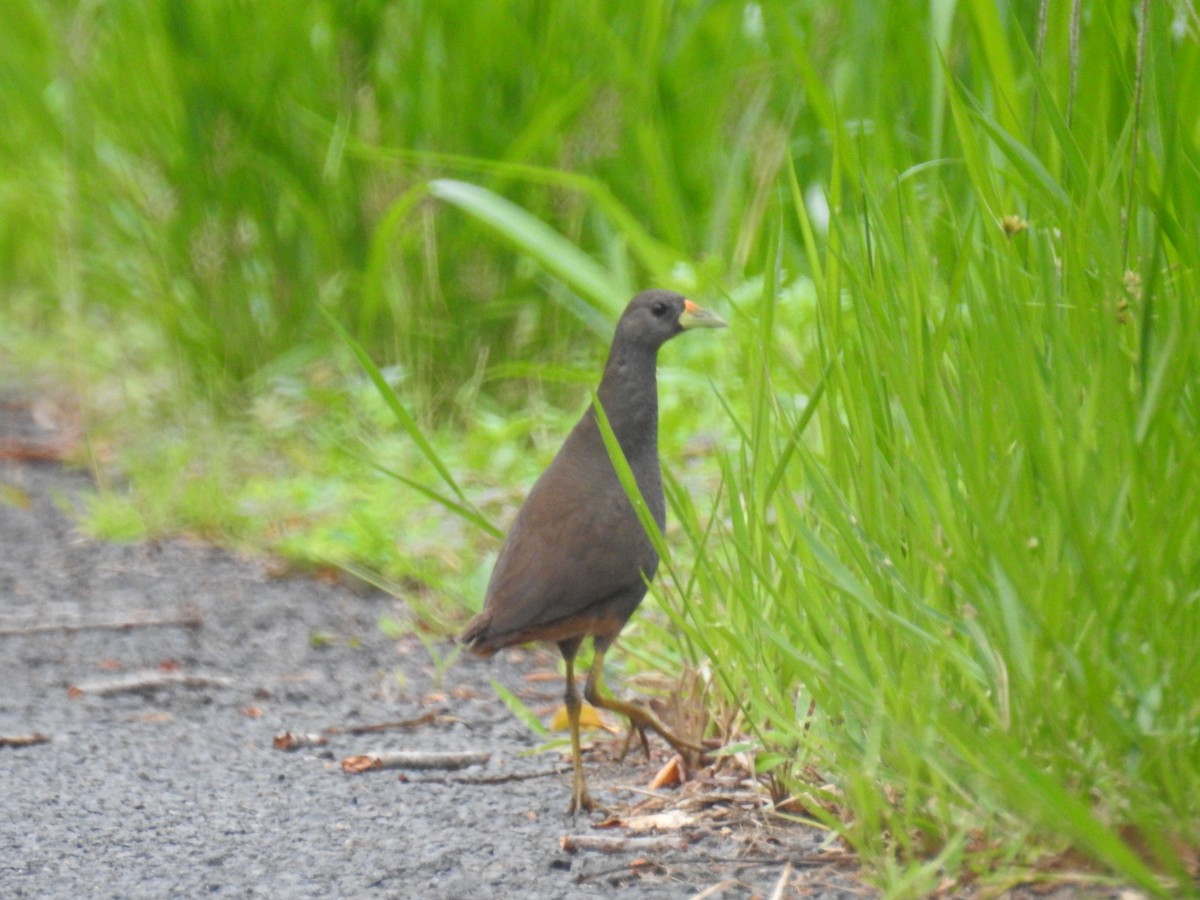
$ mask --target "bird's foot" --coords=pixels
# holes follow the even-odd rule
[[[567,813],[572,816],[580,812],[588,813],[598,810],[604,811],[602,807],[593,800],[587,788],[585,778],[583,773],[581,760],[577,760],[574,769],[572,793]]]
[[[680,737],[670,729],[649,709],[636,702],[625,701],[612,697],[594,693],[589,699],[594,705],[625,716],[629,720],[631,732],[636,729],[645,743],[645,729],[651,729],[657,733],[690,765],[696,764],[706,751],[703,746]]]
[[[634,722],[631,720],[621,749],[617,758],[617,762],[623,762],[629,751],[635,733],[639,736],[647,761],[651,760],[651,755],[645,726]]]
[[[694,767],[701,763],[707,748],[681,738],[669,731],[655,729],[659,734],[683,760],[686,765]]]
[[[572,796],[567,811],[568,814],[573,816],[580,812],[588,813],[599,810],[603,811],[602,807],[594,801],[585,787],[577,786],[572,792]]]

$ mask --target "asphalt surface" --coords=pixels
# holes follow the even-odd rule
[[[405,620],[403,603],[381,593],[299,577],[272,577],[266,565],[191,540],[119,545],[88,539],[77,527],[79,501],[92,487],[86,475],[12,453],[0,460],[0,896],[37,898],[251,896],[292,897],[686,897],[710,889],[715,897],[770,896],[790,863],[784,895],[830,898],[871,895],[844,865],[828,862],[828,835],[815,830],[767,828],[751,819],[718,828],[703,814],[685,828],[667,830],[680,848],[566,852],[563,837],[586,835],[619,838],[622,831],[594,829],[601,816],[568,818],[569,777],[558,752],[530,754],[540,741],[497,700],[491,678],[520,693],[534,707],[552,706],[562,682],[528,680],[530,672],[553,669],[554,657],[532,650],[481,660],[462,657],[440,674],[432,654],[414,637],[390,641],[377,625],[382,615]],[[655,758],[614,762],[608,739],[599,741],[587,761],[592,795],[627,815],[666,756],[662,742],[654,742]],[[342,758],[379,749],[489,751],[488,763],[459,771],[342,772]],[[424,724],[376,733],[332,735],[327,746],[284,752],[273,747],[276,735],[413,719]],[[21,402],[0,401],[0,438],[50,442]],[[4,746],[3,740],[37,733],[50,739],[27,747]],[[145,679],[136,690],[119,680]]]

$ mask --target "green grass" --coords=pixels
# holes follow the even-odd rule
[[[662,350],[662,446],[669,477],[668,559],[652,599],[621,641],[637,664],[672,671],[684,662],[708,674],[710,708],[753,753],[790,810],[840,830],[890,896],[924,896],[949,879],[1003,885],[1078,852],[1106,876],[1167,896],[1193,891],[1200,788],[1200,531],[1198,262],[1200,258],[1199,49],[1195,19],[1168,4],[1082,3],[1078,58],[1072,62],[1072,3],[1030,3],[585,5],[300,4],[247,16],[232,2],[72,7],[18,2],[0,39],[0,81],[12,121],[0,137],[0,368],[27,377],[34,369],[74,384],[85,405],[88,459],[104,477],[89,520],[98,532],[127,537],[183,530],[363,571],[404,589],[426,621],[450,628],[479,603],[500,526],[589,397],[616,310],[639,285],[683,288],[731,321],[728,333],[683,337]]]

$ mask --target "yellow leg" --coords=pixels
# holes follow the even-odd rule
[[[575,681],[574,670],[574,654],[564,653],[566,668],[566,680],[565,703],[568,714],[574,773],[572,795],[567,812],[573,814],[581,810],[587,812],[595,809],[596,805],[588,793],[583,772],[580,735],[580,723],[581,701]]]
[[[596,646],[593,662],[585,687],[584,694],[589,703],[596,707],[619,713],[629,719],[631,730],[636,728],[640,731],[649,728],[655,731],[678,753],[688,762],[694,762],[705,751],[701,745],[690,742],[676,735],[650,710],[636,703],[619,700],[601,693],[603,660],[607,647]]]

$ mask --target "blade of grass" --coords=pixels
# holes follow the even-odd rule
[[[597,334],[606,337],[611,334],[610,318],[619,313],[625,300],[624,293],[603,268],[558,233],[520,207],[480,186],[449,179],[437,179],[429,183],[429,190],[434,196],[461,209],[487,225],[508,242],[537,259],[544,266],[592,303],[593,310],[586,312],[578,308],[571,308]]]
[[[351,351],[402,428],[412,439],[424,457],[434,468],[443,481],[463,503],[469,506],[469,501],[416,420],[403,404],[382,373],[360,344],[355,340],[327,310],[321,309],[322,313],[331,327]]]

